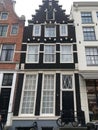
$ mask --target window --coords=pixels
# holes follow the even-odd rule
[[[96,47],[87,47],[85,48],[86,52],[86,59],[87,65],[98,65],[98,48]]]
[[[67,29],[67,25],[65,24],[61,24],[60,27],[60,36],[67,36],[68,34]]]
[[[41,25],[39,25],[35,24],[37,25],[33,25],[33,36],[40,36],[41,34]]]
[[[11,34],[15,34],[14,35],[18,33],[18,24],[13,24],[11,28]]]
[[[6,45],[8,44],[6,44],[2,46],[1,57],[1,61],[12,61],[14,52],[14,45],[10,44]]]
[[[6,37],[7,33],[8,25],[4,25],[0,24],[0,36]]]
[[[56,49],[55,45],[45,45],[44,48],[44,62],[47,63],[54,63],[56,58],[55,59],[56,53]]]
[[[3,77],[2,86],[12,86],[13,76],[13,74],[11,73],[4,73]]]
[[[60,57],[60,62],[63,63],[72,63],[72,46],[70,45],[61,45],[61,46],[60,50],[61,48],[60,52],[61,50]]]
[[[34,110],[36,97],[37,82],[37,75],[35,74],[33,75],[26,75],[25,83],[24,88],[23,94],[22,105],[21,113],[24,114],[34,114]]]
[[[27,54],[27,62],[38,63],[39,59],[39,45],[28,45]]]
[[[1,20],[7,20],[8,16],[8,13],[6,12],[1,12],[0,17]]]
[[[45,28],[45,37],[56,37],[56,27],[57,26],[53,25],[49,24],[51,25],[46,25]]]
[[[83,25],[84,24],[88,23],[92,23],[92,16],[91,12],[82,12],[81,15]]]
[[[98,20],[98,12],[96,12],[97,18]]]
[[[42,104],[41,113],[43,114],[47,114],[45,115],[50,114],[48,115],[54,114],[54,110],[55,106],[54,107],[55,102],[54,98],[55,100],[55,87],[54,82],[55,84],[55,78],[53,74],[45,74],[44,77],[43,85],[42,92]]]
[[[72,75],[62,75],[62,88],[65,89],[72,89]]]
[[[83,27],[83,33],[85,42],[86,41],[95,41],[96,39],[94,27]]]

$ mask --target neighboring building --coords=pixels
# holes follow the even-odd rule
[[[39,10],[36,11],[36,15],[32,16],[32,20],[29,20],[29,24],[24,30],[21,59],[20,66],[20,70],[18,78],[18,86],[16,91],[14,109],[14,114],[13,118],[12,129],[18,128],[16,129],[18,130],[20,126],[22,130],[23,128],[31,126],[33,121],[37,121],[39,130],[53,130],[53,128],[57,128],[56,120],[60,115],[60,110],[64,110],[66,111],[70,110],[77,111],[81,111],[80,91],[79,80],[79,76],[77,66],[78,68],[77,48],[75,34],[75,29],[73,21],[69,18],[69,14],[67,16],[62,8],[63,7],[58,5],[58,1],[54,0],[44,0],[42,5]]]
[[[90,120],[98,119],[98,2],[74,2],[72,8],[71,12],[71,16],[74,20],[76,31],[77,50],[78,50],[79,71],[80,77],[79,75],[80,85],[81,105],[82,110],[86,112],[85,113],[86,122]]]
[[[0,0],[0,114],[2,114],[3,122],[6,123],[7,126],[11,125],[11,120],[13,113],[13,108],[14,94],[15,88],[17,81],[16,83],[17,76],[17,72],[19,68],[20,58],[21,44],[23,35],[24,21],[24,16],[23,16],[20,18],[17,16],[14,10],[14,7],[15,1],[11,0]]]

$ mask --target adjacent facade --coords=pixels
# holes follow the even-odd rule
[[[98,2],[74,2],[73,5],[71,12],[71,15],[74,20],[76,33],[76,37],[78,54],[78,58],[79,64],[78,63],[79,71],[80,88],[81,106],[84,112],[85,110],[85,115],[86,121],[97,119],[98,121]]]
[[[19,68],[20,58],[21,45],[23,33],[24,21],[24,16],[23,16],[20,18],[17,16],[14,10],[14,6],[15,2],[11,0],[1,0],[0,3],[0,114],[2,114],[2,117],[4,124],[5,122],[8,127],[9,125],[10,127],[13,113],[13,107],[14,97],[14,93],[17,82],[17,72]]]
[[[20,64],[20,70],[17,89],[15,98],[14,111],[13,122],[12,126],[14,130],[15,128],[20,129],[24,129],[31,126],[33,121],[37,121],[38,127],[39,130],[52,130],[58,127],[56,123],[57,118],[60,116],[60,110],[66,110],[64,111],[72,110],[74,111],[81,110],[80,98],[79,75],[77,67],[78,65],[77,49],[75,33],[75,28],[73,20],[69,19],[69,15],[66,15],[64,10],[62,10],[62,6],[58,5],[58,1],[52,0],[45,0],[39,10],[36,11],[36,13],[29,22],[28,26],[24,28],[21,59]]]

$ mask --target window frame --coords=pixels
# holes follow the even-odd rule
[[[46,38],[53,38],[56,37],[56,25],[55,24],[47,24],[44,26],[44,37],[46,37]],[[49,32],[51,32],[51,30],[49,31],[49,27],[48,26],[52,27],[51,26],[54,26],[54,32],[52,34],[54,33],[54,35],[50,35],[51,33],[49,33]],[[48,27],[48,34],[46,33],[47,31],[46,29],[47,29],[47,27]],[[49,35],[50,35],[50,36]]]
[[[84,41],[96,41],[96,35],[94,26],[83,26],[82,30],[83,28],[83,33]],[[93,33],[93,37],[92,35]]]
[[[0,20],[7,20],[8,18],[8,12],[1,12],[0,15]],[[2,14],[7,14],[6,17],[6,18],[1,17],[4,15]]]
[[[53,116],[55,115],[55,94],[56,92],[55,91],[56,87],[55,89],[56,84],[55,80],[56,82],[56,77],[55,73],[51,72],[49,73],[43,73],[42,87],[41,94],[42,92],[41,99],[41,105],[40,109],[41,107],[40,111],[40,115],[43,116],[50,116],[48,117]],[[43,99],[43,93],[44,93],[46,89],[44,89],[44,83],[45,75],[48,76],[46,75],[50,75],[54,76],[54,84],[53,88],[54,86],[53,91],[54,94],[53,95],[53,101],[54,99],[53,104],[53,113],[42,113],[42,109],[43,105],[42,107]],[[47,89],[49,90],[45,92],[49,92],[50,89]],[[48,82],[47,81],[47,83],[48,83]],[[52,90],[52,89],[51,88],[51,90]],[[44,91],[43,92],[43,90],[44,90]]]
[[[54,44],[44,44],[44,49],[43,58],[43,62],[46,63],[56,63],[56,45]],[[54,53],[45,53],[45,47],[47,46],[54,46],[54,50],[55,48]],[[48,56],[53,55],[54,61],[53,62],[49,61],[46,62],[45,59],[45,55],[50,55]]]
[[[87,64],[87,66],[97,66],[98,65],[98,63],[96,63],[96,56],[98,60],[98,47],[95,46],[92,46],[92,47],[88,46],[85,47],[86,64]],[[89,55],[87,54],[86,49],[88,49],[90,54]],[[97,55],[94,54],[95,52],[94,50],[96,49]],[[87,57],[89,57],[89,61],[88,60]],[[90,50],[92,50],[91,52]],[[89,64],[88,62],[90,62]],[[97,61],[98,62],[98,61]]]
[[[67,24],[60,24],[59,28],[60,30],[60,36],[65,37],[63,36],[68,36],[68,28]],[[62,27],[65,27],[66,28],[66,32],[62,31],[65,29],[62,30]]]
[[[23,82],[23,86],[21,100],[20,104],[19,115],[22,116],[30,116],[28,117],[32,116],[30,117],[34,116],[35,112],[35,105],[37,96],[37,92],[38,78],[38,73],[32,73],[34,74],[30,73],[25,73]],[[32,113],[27,114],[29,113],[22,113],[22,108],[23,104],[22,106],[24,95],[24,91],[27,91],[25,90],[26,80],[26,76],[30,75],[28,76],[32,75],[30,76],[36,76],[35,90],[34,104],[33,109],[33,113],[31,114]],[[31,90],[26,90],[29,91]]]
[[[11,30],[10,34],[13,35],[17,35],[19,30],[19,24],[17,23],[11,25]],[[15,28],[16,33],[13,33],[13,31]],[[17,25],[17,27],[16,27],[13,25]],[[17,31],[16,29],[17,28]]]
[[[40,45],[38,44],[28,44],[27,46],[26,59],[26,63],[39,63],[40,50]],[[34,54],[36,53],[30,53],[32,54],[27,53],[29,52],[29,46],[38,46],[38,53]],[[38,56],[37,61],[28,61],[28,55],[38,55],[37,58]]]
[[[72,45],[65,44],[61,44],[60,47],[60,63],[73,63],[73,50]],[[70,46],[71,48],[71,53],[62,53],[62,49],[61,51],[62,46]],[[71,55],[71,61],[69,62],[68,60],[68,62],[66,61],[62,61],[62,55],[67,56],[67,55]],[[65,51],[64,50],[64,52],[65,52]]]
[[[0,35],[0,37],[7,37],[8,31],[8,24],[0,24],[1,28]],[[4,27],[6,27],[5,35],[1,35],[4,33]]]
[[[32,36],[37,37],[41,36],[41,25],[39,24],[34,24],[33,27],[33,31]],[[36,30],[37,26],[39,28],[38,31],[37,35],[36,33]]]
[[[81,18],[82,24],[92,24],[93,23],[92,12],[81,12]]]
[[[13,62],[15,50],[15,44],[2,44],[1,50],[0,61],[1,62]],[[3,49],[3,46],[8,46],[11,45],[13,46],[13,49]],[[4,52],[3,51],[7,52],[6,53],[4,58],[2,57]],[[8,53],[10,52],[10,59],[12,60],[9,60],[9,59],[8,55],[9,57]],[[6,58],[6,56],[7,56],[7,57]],[[3,58],[3,59],[2,60],[2,58]]]

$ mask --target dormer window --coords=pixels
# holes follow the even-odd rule
[[[1,20],[7,20],[8,18],[8,13],[6,12],[1,12],[0,17]]]
[[[56,37],[56,26],[52,24],[48,24],[50,25],[46,25],[45,28],[45,37]]]
[[[60,27],[60,36],[68,36],[68,34],[67,25],[65,24],[61,24]]]
[[[35,25],[33,25],[33,36],[40,36],[41,34],[41,25],[37,24]]]

